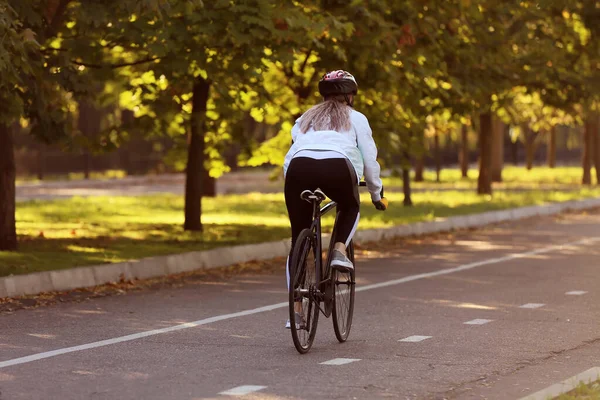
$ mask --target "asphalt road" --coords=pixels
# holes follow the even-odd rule
[[[167,288],[0,314],[0,399],[200,399],[229,397],[223,392],[244,393],[243,399],[364,399],[387,398],[414,399],[518,399],[600,364],[600,210],[592,213],[532,219],[479,230],[416,240],[390,242],[371,247],[357,256],[357,290],[354,322],[348,343],[337,343],[330,320],[321,317],[314,347],[308,355],[299,355],[293,347],[290,332],[283,328],[287,314],[284,270],[275,273],[258,273]]]

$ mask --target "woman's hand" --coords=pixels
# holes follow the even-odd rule
[[[384,197],[384,190],[383,187],[380,193],[381,196],[381,200],[377,201],[372,201],[376,209],[381,211],[385,211],[387,208],[389,204],[388,200]]]
[[[379,201],[373,202],[374,205],[377,210],[384,211],[387,209],[388,205],[389,204],[387,199],[385,198],[383,198]]]

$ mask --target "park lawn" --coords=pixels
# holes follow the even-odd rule
[[[591,383],[586,384],[582,383],[576,388],[569,392],[556,397],[556,400],[600,400],[600,381],[596,381]]]
[[[206,228],[203,233],[183,231],[183,197],[165,194],[135,197],[97,197],[21,202],[17,204],[17,229],[19,237],[19,250],[15,252],[0,252],[0,276],[107,263],[113,263],[146,257],[209,249],[217,247],[277,240],[289,237],[290,229],[282,193],[270,194],[251,193],[243,195],[228,195],[203,199],[203,222]],[[391,203],[387,212],[377,212],[371,204],[368,193],[362,192],[361,229],[387,227],[395,225],[446,217],[539,204],[600,196],[600,189],[584,188],[577,191],[558,192],[552,191],[496,192],[493,197],[479,196],[472,192],[450,191],[414,193],[415,207],[402,207],[403,194],[395,192],[386,194]],[[325,228],[332,228],[333,217],[329,215],[324,221]]]
[[[496,188],[504,188],[508,189],[515,188],[532,188],[548,186],[580,186],[582,178],[582,168],[578,166],[566,166],[553,168],[536,166],[529,170],[523,167],[509,166],[504,166],[502,173],[503,182],[492,184]],[[416,189],[468,189],[477,187],[477,181],[478,171],[474,168],[469,169],[469,178],[462,178],[460,170],[455,168],[441,169],[440,182],[436,182],[436,176],[435,171],[429,170],[424,170],[424,182],[411,182],[412,187]],[[384,185],[391,186],[402,187],[402,179],[395,177],[383,178]],[[595,181],[595,170],[592,168],[592,180]],[[414,171],[411,172],[414,179]]]

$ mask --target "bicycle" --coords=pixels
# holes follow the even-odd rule
[[[313,192],[306,190],[302,192],[301,198],[313,204],[313,221],[310,228],[305,229],[299,234],[292,252],[290,267],[289,309],[292,338],[297,351],[302,354],[307,353],[310,349],[314,340],[320,312],[327,318],[333,316],[333,326],[336,337],[339,342],[345,342],[349,335],[353,316],[355,289],[355,271],[345,271],[334,268],[330,265],[334,242],[336,221],[332,234],[325,265],[323,261],[321,231],[321,217],[337,206],[332,200],[320,209],[320,204],[327,198],[319,188]],[[354,247],[351,240],[346,250],[347,256],[354,265]],[[299,322],[295,321],[297,310],[304,319]],[[360,182],[359,186],[366,186],[366,182]]]

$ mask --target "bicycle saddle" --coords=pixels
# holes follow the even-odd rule
[[[319,189],[317,189],[313,192],[309,190],[305,190],[301,193],[300,198],[308,202],[311,202],[315,201],[319,203],[325,200],[326,198],[325,194]]]

